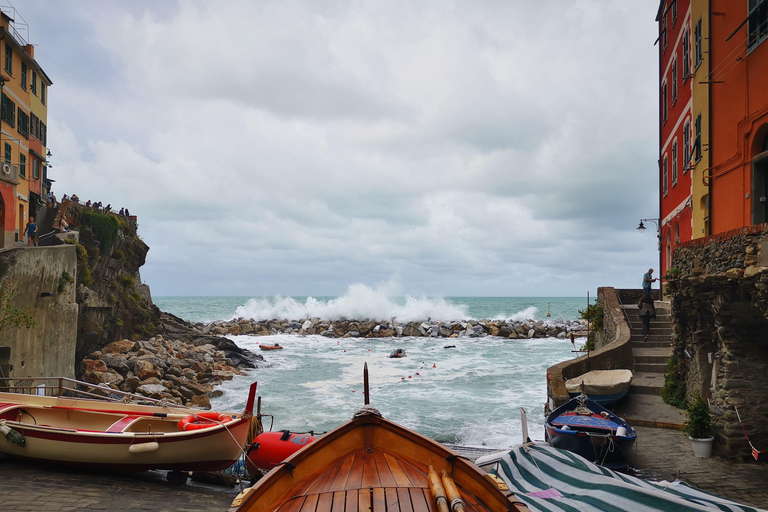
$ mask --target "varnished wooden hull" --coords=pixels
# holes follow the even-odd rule
[[[369,512],[438,511],[428,481],[428,469],[431,464],[439,474],[443,469],[453,478],[461,493],[466,512],[506,512],[510,510],[528,510],[507,491],[501,491],[479,468],[438,443],[383,418],[376,413],[367,412],[329,433],[292,455],[234,501],[230,512]]]

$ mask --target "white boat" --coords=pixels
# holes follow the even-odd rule
[[[567,390],[572,397],[576,397],[582,393],[586,394],[588,398],[603,406],[611,405],[623,397],[628,393],[633,375],[630,370],[622,369],[615,370],[594,370],[586,373],[574,378],[568,379],[565,384]]]
[[[138,405],[87,398],[45,395],[57,390],[57,386],[27,388],[40,394],[0,392],[0,453],[18,459],[83,467],[97,467],[123,471],[142,471],[150,469],[166,469],[182,471],[211,471],[224,469],[235,463],[243,452],[252,425],[256,383],[251,386],[246,408],[242,414],[197,410],[174,405]],[[58,390],[72,391],[60,385],[64,380],[68,384],[78,381],[59,379]],[[77,383],[82,387],[88,383]]]

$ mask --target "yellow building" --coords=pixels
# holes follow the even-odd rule
[[[8,12],[0,10],[0,247],[11,247],[18,241],[26,240],[24,233],[26,224],[31,216],[36,216],[38,209],[45,204],[49,187],[46,171],[47,139],[47,113],[48,91],[51,81],[34,58],[34,48],[26,39],[24,32],[28,27],[16,10]]]
[[[698,67],[692,69],[692,111],[700,115],[700,136],[701,158],[692,163],[692,181],[691,185],[692,203],[692,239],[701,238],[710,234],[710,223],[709,219],[710,207],[709,186],[704,180],[705,172],[711,167],[709,150],[710,136],[709,130],[710,122],[709,116],[710,68],[709,49],[711,0],[691,0],[691,24],[690,33],[694,42],[691,48],[698,48],[702,55]]]

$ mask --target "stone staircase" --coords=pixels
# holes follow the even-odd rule
[[[680,410],[665,403],[661,397],[661,390],[663,386],[667,363],[672,354],[672,326],[668,302],[658,301],[655,304],[657,316],[651,323],[649,336],[644,339],[638,308],[635,304],[622,306],[629,321],[631,335],[630,339],[634,361],[634,372],[629,394],[616,405],[615,412],[633,425],[641,426],[678,428],[684,421]]]

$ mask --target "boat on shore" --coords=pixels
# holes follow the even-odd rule
[[[463,510],[467,512],[504,512],[529,510],[516,497],[475,465],[442,445],[382,417],[380,413],[368,405],[367,368],[365,378],[366,407],[357,412],[353,419],[304,447],[279,464],[253,486],[240,493],[233,502],[229,512],[259,511],[282,512],[305,510],[316,512],[342,512],[380,510],[390,512]]]
[[[545,439],[553,447],[567,450],[577,454],[593,463],[610,468],[622,468],[627,466],[637,437],[636,433],[628,423],[585,395],[580,395],[557,408],[547,416],[545,424]]]
[[[277,343],[273,344],[275,345],[259,345],[259,349],[267,351],[272,350],[281,350],[284,348]]]
[[[316,440],[316,436],[306,433],[293,433],[287,430],[264,432],[255,437],[246,451],[245,467],[252,479],[257,480],[264,474],[307,444]]]
[[[594,370],[586,373],[574,378],[568,379],[565,384],[570,396],[575,397],[583,393],[590,399],[605,407],[612,405],[622,398],[628,393],[633,375],[630,370],[622,369],[614,370]]]
[[[257,383],[252,383],[246,407],[242,414],[194,409],[162,403],[142,405],[74,396],[59,396],[63,390],[72,395],[72,389],[62,385],[64,381],[102,392],[120,393],[119,397],[132,396],[147,403],[157,401],[66,379],[59,379],[58,386],[29,387],[33,394],[14,392],[0,392],[0,430],[5,433],[0,439],[0,453],[12,458],[43,463],[132,472],[159,469],[182,471],[213,471],[225,469],[235,463],[242,454],[250,431],[258,422],[252,416]]]

